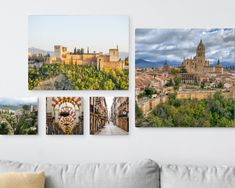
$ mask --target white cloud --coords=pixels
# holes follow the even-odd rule
[[[182,61],[184,57],[190,57],[194,56],[196,52],[196,48],[201,38],[206,47],[206,58],[215,61],[219,58],[222,61],[230,62],[234,62],[234,46],[235,44],[234,29],[136,29],[136,37],[135,41],[136,45],[136,59],[142,59],[154,61],[161,61],[165,60],[174,61]]]

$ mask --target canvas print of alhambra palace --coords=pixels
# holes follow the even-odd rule
[[[129,18],[126,16],[29,16],[28,65],[28,86],[29,90],[128,90],[129,86],[129,63],[128,59],[129,53]]]
[[[227,28],[221,29],[135,29],[136,39],[135,38],[136,53],[135,58],[136,70],[136,127],[235,127],[235,118],[234,110],[235,102],[234,98],[235,88],[235,73],[234,54],[235,38],[234,29]]]

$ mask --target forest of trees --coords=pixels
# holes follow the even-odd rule
[[[144,117],[142,112],[140,108],[136,105],[136,120],[137,126],[143,126],[145,125],[149,127],[235,127],[235,103],[234,99],[225,99],[219,91],[214,96],[214,97],[202,100],[180,100],[175,98],[175,94],[169,95],[169,99],[167,103],[160,104],[147,116],[149,117]]]
[[[96,67],[89,65],[73,65],[51,64],[45,64],[39,68],[35,67],[33,68],[29,67],[28,79],[29,89],[31,90],[35,88],[40,82],[56,76],[60,74],[63,74],[71,87],[70,90],[124,90],[128,89],[128,79],[129,75],[128,70],[113,70],[99,71]]]
[[[33,134],[37,134],[38,120],[37,112],[29,112],[30,108],[30,106],[29,105],[25,105],[23,106],[22,107],[22,114],[18,115],[14,115],[13,113],[6,110],[3,111],[5,112],[0,111],[0,134],[13,135],[18,135]]]

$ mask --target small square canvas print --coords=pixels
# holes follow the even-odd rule
[[[47,123],[46,131],[47,135],[82,135],[83,133],[83,102],[82,98],[78,97],[47,97],[46,100],[46,125]]]
[[[129,131],[129,98],[127,97],[90,97],[90,134],[93,135],[128,135]]]
[[[6,98],[0,97],[0,135],[36,135],[38,132],[38,99],[36,98]]]
[[[128,90],[129,86],[129,18],[126,16],[38,16],[29,16],[28,57],[28,89],[31,90]]]
[[[235,127],[235,101],[234,97],[235,87],[235,62],[234,50],[235,42],[234,29],[228,28],[214,28],[210,29],[136,29],[135,33],[136,37],[135,39],[136,91],[136,127]]]

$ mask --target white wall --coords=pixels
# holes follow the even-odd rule
[[[163,28],[167,27],[171,28],[194,27],[198,28],[211,27],[234,27],[235,19],[234,0],[225,0],[221,1],[209,0],[118,0],[36,0],[23,0],[19,1],[8,0],[1,2],[0,11],[0,96],[40,96],[39,132],[39,136],[0,136],[0,159],[4,159],[33,162],[51,162],[55,163],[72,162],[88,162],[99,161],[103,162],[128,161],[136,160],[146,158],[151,158],[161,163],[226,164],[235,165],[235,129],[185,129],[181,128],[175,129],[167,129],[135,128],[134,121],[134,28],[140,27]],[[130,59],[130,91],[120,92],[88,92],[84,91],[78,92],[74,91],[68,92],[31,92],[27,90],[27,37],[28,33],[27,25],[28,23],[27,16],[31,14],[83,14],[87,15],[91,14],[98,15],[129,15],[131,23],[130,34],[131,34],[130,43],[131,56]],[[110,136],[104,137],[90,136],[88,122],[89,118],[88,113],[88,97],[90,94],[95,95],[100,95],[104,94],[108,96],[117,95],[131,96],[130,105],[130,136]],[[71,95],[85,96],[85,136],[45,136],[45,97],[54,95]]]

